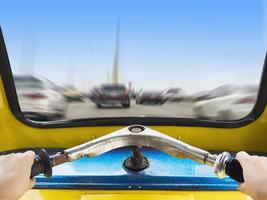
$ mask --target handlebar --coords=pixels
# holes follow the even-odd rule
[[[49,157],[45,150],[41,150],[37,156],[32,167],[31,178],[39,174],[43,174],[47,177],[52,177],[52,167],[59,165],[63,163],[73,161],[85,156],[94,157],[117,148],[128,146],[149,147],[160,150],[178,158],[189,158],[198,162],[214,167],[214,172],[220,179],[227,175],[238,182],[244,182],[242,167],[236,159],[231,158],[230,154],[227,152],[217,155],[187,144],[157,131],[141,125],[133,125],[128,127],[127,127],[90,141],[88,142],[63,151],[54,155]]]

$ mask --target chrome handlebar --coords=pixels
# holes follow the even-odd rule
[[[241,167],[241,176],[239,172],[238,177],[234,177],[234,179],[240,182],[244,182],[243,177],[242,168],[239,163],[235,159],[231,159],[229,152],[224,152],[220,155],[212,154],[207,151],[198,148],[187,144],[181,141],[161,133],[157,131],[141,125],[134,125],[127,127],[98,138],[85,143],[63,151],[54,155],[49,157],[50,163],[51,168],[60,164],[73,161],[85,156],[94,157],[117,148],[128,146],[149,147],[160,150],[175,157],[182,158],[189,158],[198,162],[214,167],[214,172],[220,179],[228,175],[232,173],[227,171],[234,167],[234,171],[240,171]],[[52,175],[52,170],[45,170],[51,172],[44,175],[48,176],[48,177]],[[31,177],[35,176],[39,170],[31,169],[36,173],[31,175]],[[39,166],[40,173],[44,173],[44,170],[40,171],[43,167]],[[39,156],[39,162],[41,165],[40,158]]]

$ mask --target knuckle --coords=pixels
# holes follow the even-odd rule
[[[36,154],[34,154],[36,153],[32,151],[28,151],[24,153],[24,156],[28,158],[29,160],[33,160],[34,159]]]
[[[242,151],[238,152],[236,155],[236,159],[240,161],[245,160],[248,156],[248,154],[246,152]]]

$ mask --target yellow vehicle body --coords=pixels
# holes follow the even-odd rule
[[[77,145],[119,129],[124,127],[122,126],[107,126],[60,128],[34,128],[22,123],[23,122],[18,121],[9,108],[2,81],[0,81],[0,112],[1,140],[0,151],[6,151],[25,148],[52,148],[56,147],[61,148],[68,148]],[[153,129],[163,132],[168,135],[195,146],[209,150],[216,150],[239,151],[241,150],[253,152],[267,152],[267,142],[265,139],[267,127],[267,110],[265,109],[261,116],[254,122],[238,128],[221,128],[199,127],[175,126],[152,126]]]
[[[62,128],[34,128],[23,123],[17,120],[11,111],[9,107],[3,83],[1,78],[0,83],[0,114],[1,140],[0,151],[7,151],[16,149],[33,148],[47,148],[51,147],[66,148],[74,146],[121,128],[123,126],[109,126]],[[163,132],[168,135],[201,148],[209,150],[217,150],[238,151],[243,150],[253,152],[267,152],[267,141],[265,136],[267,127],[267,113],[266,108],[262,115],[254,122],[239,128],[220,128],[198,127],[174,126],[153,126],[152,128]],[[181,200],[218,199],[246,199],[250,198],[237,191],[159,191],[155,190],[151,191],[137,190],[122,191],[110,190],[76,190],[54,189],[33,189],[25,194],[21,199],[81,199],[86,200],[111,199],[144,199],[142,200],[151,199]]]
[[[168,200],[231,200],[229,199],[238,200],[247,200],[251,199],[247,196],[238,192],[228,191],[230,192],[202,191],[198,192],[194,191],[95,191],[73,190],[31,190],[22,197],[21,200],[25,200],[48,199],[68,199],[91,200],[134,200],[138,199],[147,200],[163,200],[161,199]]]

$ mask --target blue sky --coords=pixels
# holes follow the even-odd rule
[[[135,88],[153,88],[182,87],[188,91],[194,92],[200,90],[211,89],[220,85],[230,83],[241,84],[258,83],[260,78],[267,45],[266,34],[266,0],[142,0],[87,0],[48,0],[44,1],[22,0],[0,0],[0,23],[3,30],[12,67],[14,73],[32,73],[43,76],[59,84],[72,83],[83,90],[87,90],[93,86],[107,81],[108,73],[111,77],[114,59],[116,26],[119,17],[121,26],[120,41],[119,77],[121,82],[127,84],[130,80]]]

